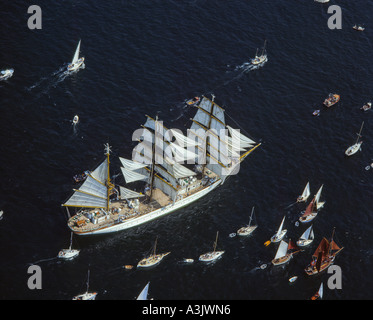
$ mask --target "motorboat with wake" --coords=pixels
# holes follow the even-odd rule
[[[0,71],[0,81],[2,80],[6,80],[13,76],[14,70],[15,69],[8,69]]]
[[[70,71],[77,71],[80,67],[84,66],[84,62],[85,58],[83,57],[79,57],[80,53],[80,47],[81,41],[80,39],[74,55],[72,62],[68,65],[67,70]]]
[[[345,151],[345,155],[348,156],[350,156],[354,154],[361,149],[361,144],[362,146],[363,141],[359,141],[360,136],[361,138],[361,133],[364,123],[363,121],[359,132],[358,135],[357,133],[358,137],[355,144],[351,146]]]

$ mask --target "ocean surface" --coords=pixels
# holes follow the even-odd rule
[[[364,112],[359,108],[373,97],[372,26],[369,22],[373,13],[373,1],[333,1],[324,5],[311,1],[280,1],[272,0],[226,1],[209,0],[37,1],[42,10],[42,30],[30,30],[27,25],[29,1],[16,0],[1,4],[0,69],[14,68],[14,77],[0,83],[0,209],[5,213],[0,225],[0,299],[67,300],[86,290],[87,271],[90,270],[90,289],[98,292],[97,300],[133,300],[150,280],[149,296],[157,300],[194,300],[309,299],[324,282],[324,300],[373,299],[373,253],[372,242],[373,169],[365,170],[373,160],[373,111]],[[56,257],[60,249],[69,247],[70,238],[66,213],[61,205],[72,194],[74,174],[95,168],[104,158],[104,143],[112,146],[112,175],[120,174],[119,156],[129,158],[135,143],[131,141],[132,133],[147,121],[145,115],[158,116],[168,128],[189,129],[195,109],[185,107],[184,101],[193,97],[216,95],[215,101],[226,110],[226,123],[242,130],[262,145],[241,164],[240,172],[204,198],[170,215],[129,230],[104,236],[84,238],[74,236],[73,247],[81,250],[80,255],[72,261],[59,261]],[[315,235],[314,242],[285,266],[274,267],[270,264],[278,245],[263,245],[274,234],[285,216],[286,239],[297,240],[308,225],[294,225],[306,204],[294,204],[309,180],[312,197],[323,183],[322,200],[327,202],[313,223]],[[336,244],[344,247],[334,262],[342,269],[342,289],[329,289],[327,284],[330,274],[308,277],[303,271],[322,238],[330,236],[334,227]],[[158,236],[157,252],[172,251],[161,264],[150,270],[124,270],[123,265],[136,265],[151,248]],[[212,264],[198,263],[198,256],[212,249],[217,230],[219,231],[218,250],[226,250],[221,259]],[[85,57],[85,68],[67,76],[63,70],[71,60],[81,38],[81,55]],[[42,268],[42,290],[29,290],[27,268],[34,263]],[[342,30],[328,29],[328,6],[336,4],[342,8]],[[247,223],[254,205],[258,227],[250,237],[229,237]],[[250,60],[263,45],[265,39],[268,62],[257,69],[249,65]],[[362,151],[350,157],[344,156],[345,149],[354,143],[363,120]],[[340,102],[328,110],[321,105],[330,92],[341,94]],[[358,33],[351,28],[356,23],[366,23],[366,31]],[[185,257],[196,261],[189,265],[180,263]],[[73,127],[72,120],[77,113],[81,122]],[[298,275],[298,280],[290,286],[288,278]],[[321,109],[320,117],[313,117],[312,111]],[[123,185],[123,177],[117,176],[116,182]]]

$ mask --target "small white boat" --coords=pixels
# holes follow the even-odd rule
[[[253,206],[252,211],[250,217],[249,223],[248,226],[244,227],[241,227],[237,232],[238,235],[242,236],[246,236],[252,233],[257,227],[257,225],[252,225],[251,227],[251,221],[253,220],[254,208]]]
[[[267,55],[265,54],[265,50],[266,40],[265,40],[263,48],[262,53],[259,57],[258,54],[258,48],[254,59],[251,59],[251,63],[254,65],[258,65],[263,63],[267,61]]]
[[[318,210],[322,208],[324,206],[325,202],[326,201],[322,202],[321,203],[320,198],[323,187],[323,185],[322,185],[302,215],[299,219],[300,222],[305,223],[312,221],[317,215],[318,214]]]
[[[367,102],[367,103],[363,105],[364,106],[359,109],[362,109],[363,111],[367,111],[371,109],[372,105],[372,103],[371,102]]]
[[[87,291],[85,293],[75,296],[74,296],[72,300],[95,300],[96,297],[98,293],[96,292],[89,292],[89,277],[90,271],[88,270],[87,287]]]
[[[193,263],[194,261],[194,259],[188,258],[184,258],[183,262],[188,263]]]
[[[217,231],[216,239],[214,243],[214,249],[212,252],[208,252],[199,256],[199,261],[208,262],[209,262],[213,261],[217,259],[223,255],[224,251],[216,251],[217,242],[218,238],[218,233]]]
[[[149,285],[150,283],[149,281],[146,286],[143,289],[137,298],[137,300],[148,300],[147,296],[148,296]]]
[[[0,71],[0,80],[6,80],[10,78],[10,76],[11,78],[14,72],[14,69],[7,69],[5,70]]]
[[[315,2],[322,3],[326,3],[330,1],[331,0],[314,0]]]
[[[67,70],[70,71],[75,71],[79,69],[83,64],[85,59],[84,57],[79,57],[80,51],[80,46],[81,40],[80,40],[76,49],[72,62],[68,65]]]
[[[79,122],[79,116],[77,115],[75,115],[73,119],[72,124],[75,125]]]
[[[309,182],[307,182],[306,186],[302,194],[303,195],[301,195],[297,198],[297,202],[306,202],[310,194],[310,191]]]
[[[3,213],[4,214],[3,210],[0,210],[0,221],[3,217]]]
[[[276,234],[275,234],[271,237],[270,241],[274,243],[281,241],[287,232],[287,229],[284,229],[283,231],[283,226],[285,218],[285,215],[284,217]]]
[[[68,249],[64,249],[60,250],[58,254],[58,258],[68,260],[70,260],[79,255],[80,250],[74,249],[72,249],[72,241],[73,233],[71,232],[70,246]]]
[[[359,31],[363,31],[366,29],[362,26],[360,25],[356,25],[356,23],[353,27],[354,30]]]
[[[150,255],[150,256],[143,259],[137,264],[137,267],[144,268],[151,267],[156,265],[160,263],[163,258],[167,256],[171,252],[168,252],[160,254],[156,254],[156,251],[157,237],[154,245],[153,254]]]
[[[296,276],[292,276],[294,277],[289,278],[289,282],[292,283],[296,281],[298,277]]]
[[[314,239],[314,234],[313,230],[312,225],[307,229],[306,229],[304,233],[301,236],[297,242],[297,245],[301,247],[303,246],[307,246],[307,245],[311,244]]]
[[[359,141],[360,136],[361,138],[361,133],[364,123],[363,121],[361,128],[360,127],[360,132],[358,133],[358,137],[356,143],[348,148],[345,152],[345,155],[350,156],[354,154],[358,151],[359,151],[361,147],[362,141]]]

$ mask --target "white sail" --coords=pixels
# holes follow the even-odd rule
[[[147,298],[149,286],[150,282],[148,282],[148,283],[141,292],[139,296],[138,295],[137,300],[148,300]]]
[[[106,183],[108,176],[108,163],[106,158],[101,165],[100,165],[91,173],[90,174],[93,178],[99,181],[104,184]]]
[[[240,143],[241,147],[250,147],[255,144],[256,144],[256,142],[242,134],[238,131],[239,130],[234,129],[228,125],[227,126],[227,127],[232,137],[237,139]]]
[[[279,237],[281,233],[283,226],[285,218],[285,215],[284,217],[277,232],[276,236]]]
[[[315,200],[316,206],[317,209],[321,208],[324,204],[326,202],[321,202],[319,201],[321,194],[321,190],[322,192],[323,185],[322,185],[315,196]]]
[[[179,145],[186,147],[191,146],[196,146],[201,144],[195,140],[183,135],[182,133],[178,132],[180,130],[170,129],[170,133],[175,137],[178,142]],[[170,137],[166,136],[166,139]],[[168,140],[171,142],[169,138]]]
[[[307,200],[308,196],[309,198],[310,192],[309,181],[306,185],[306,186],[301,196],[304,201]]]
[[[323,283],[321,283],[320,287],[318,292],[319,294],[320,299],[322,299],[323,295]]]
[[[119,186],[120,188],[120,198],[123,199],[130,199],[135,198],[144,197],[145,195],[134,191],[127,188],[125,188],[121,186]]]
[[[195,159],[198,156],[195,153],[180,146],[175,143],[170,143],[169,146],[171,149],[174,156],[174,160],[177,162],[183,162],[187,160]]]
[[[274,259],[277,259],[285,256],[287,253],[288,244],[284,241],[282,240],[279,246]]]
[[[130,160],[120,157],[119,158],[123,166],[124,167],[129,170],[136,170],[142,168],[146,166],[146,164],[137,162],[135,161]]]
[[[80,50],[80,46],[81,40],[80,40],[76,49],[73,59],[71,63],[73,64],[77,62],[79,58]]]
[[[121,167],[121,170],[127,184],[135,181],[147,181],[149,177],[149,174],[148,174],[143,171],[140,173],[136,171],[129,170],[125,168]]]
[[[301,235],[300,239],[305,240],[310,240],[314,238],[314,234],[313,232],[312,225]]]

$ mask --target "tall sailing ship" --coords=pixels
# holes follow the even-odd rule
[[[62,206],[66,207],[69,217],[68,226],[76,235],[86,235],[112,233],[140,225],[175,211],[205,196],[223,183],[229,176],[237,173],[240,163],[253,151],[260,145],[225,123],[225,110],[215,103],[213,95],[211,99],[204,97],[191,107],[197,109],[187,136],[177,129],[168,130],[158,118],[154,119],[148,116],[145,124],[141,127],[137,144],[132,153],[132,160],[119,157],[122,166],[121,170],[127,185],[135,182],[144,184],[140,192],[121,186],[117,187],[112,182],[110,176],[110,147],[106,143],[105,148],[106,158],[95,170],[88,174],[86,179],[82,184]],[[191,169],[181,163],[185,162],[197,164]],[[72,217],[69,211],[69,207],[74,207],[76,211]]]

